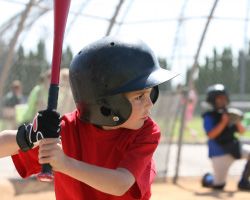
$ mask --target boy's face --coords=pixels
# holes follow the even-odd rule
[[[216,95],[215,102],[216,108],[220,109],[221,108],[225,108],[228,104],[228,98],[224,95],[218,95],[217,97]]]
[[[125,93],[125,97],[129,100],[132,106],[132,112],[128,120],[122,124],[118,126],[112,127],[112,129],[121,128],[133,129],[134,130],[141,128],[146,120],[147,120],[150,113],[150,111],[153,106],[153,104],[150,97],[150,94],[152,90],[150,87],[149,89],[147,89],[136,91]],[[105,129],[107,129],[107,127],[102,127]]]

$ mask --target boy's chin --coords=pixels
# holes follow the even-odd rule
[[[136,123],[138,124],[134,124],[130,126],[125,127],[125,128],[133,130],[137,130],[143,127],[145,121],[141,122]]]

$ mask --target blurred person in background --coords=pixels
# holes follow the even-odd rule
[[[236,133],[242,134],[246,131],[240,120],[240,117],[233,120],[231,119],[228,106],[230,101],[229,100],[229,95],[224,85],[220,84],[216,84],[208,87],[207,91],[206,104],[206,111],[202,114],[204,128],[208,138],[208,144],[209,158],[211,159],[213,170],[213,174],[207,173],[203,176],[202,185],[205,187],[222,190],[226,184],[226,179],[228,172],[229,168],[234,161],[242,158],[248,160],[243,171],[242,176],[238,184],[238,189],[250,191],[250,184],[249,180],[250,174],[250,145],[245,144],[241,144],[236,136]]]
[[[30,93],[28,98],[28,102],[26,107],[20,118],[19,123],[27,123],[32,121],[36,113],[40,110],[47,108],[48,97],[48,93],[50,84],[51,75],[51,71],[50,69],[45,72],[41,74],[39,84],[34,87]],[[66,114],[64,113],[72,112],[75,108],[75,104],[72,95],[69,83],[69,69],[67,68],[62,68],[60,71],[60,79],[58,101],[57,111],[61,114]]]
[[[192,139],[195,140],[197,139],[197,130],[194,129],[190,123],[193,119],[196,106],[198,99],[197,93],[193,84],[190,90],[185,86],[180,85],[182,84],[178,84],[176,90],[177,90],[178,98],[179,100],[180,98],[180,104],[181,104],[179,108],[183,108],[186,103],[185,117],[184,128],[187,133],[192,136]]]
[[[11,85],[11,90],[4,96],[3,101],[2,115],[3,121],[3,127],[6,128],[11,129],[16,128],[15,111],[15,106],[21,104],[25,103],[25,99],[22,92],[22,85],[20,81],[18,80],[14,80]]]
[[[74,101],[72,93],[70,88],[69,79],[69,69],[67,68],[62,68],[60,71],[60,82],[59,86],[60,86],[59,90],[58,101],[57,111],[62,115],[66,113],[68,113],[74,111],[76,107]]]
[[[22,91],[22,85],[20,81],[18,80],[14,80],[11,85],[11,91],[10,91],[5,95],[4,100],[4,106],[7,107],[13,107],[18,104],[24,103],[24,99],[25,101]]]
[[[25,110],[23,111],[22,116],[19,123],[27,123],[31,122],[38,111],[46,108],[47,106],[48,96],[48,92],[50,83],[51,75],[51,70],[49,69],[41,74],[40,77],[39,83],[32,89],[28,97],[28,100],[27,105]]]
[[[195,141],[197,138],[197,130],[195,130],[191,125],[190,127],[190,123],[193,119],[196,106],[198,99],[197,93],[193,84],[191,88],[188,92],[188,94],[186,100],[187,102],[185,114],[185,129],[192,137]]]

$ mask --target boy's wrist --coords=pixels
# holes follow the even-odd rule
[[[64,157],[63,163],[60,169],[57,170],[63,173],[68,175],[68,172],[72,169],[71,164],[72,166],[72,162],[74,162],[73,159],[66,155]]]
[[[34,144],[29,141],[27,137],[27,135],[29,130],[27,129],[27,125],[24,124],[20,126],[17,131],[16,137],[16,141],[20,149],[24,152],[25,152],[33,148]]]

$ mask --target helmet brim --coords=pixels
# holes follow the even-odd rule
[[[132,80],[128,82],[122,86],[117,88],[116,89],[109,92],[109,95],[113,95],[121,93],[129,92],[134,91],[141,90],[154,87],[159,85],[170,80],[179,75],[179,74],[173,72],[162,68],[157,68],[157,69],[149,73],[147,72],[140,75],[135,79]]]

